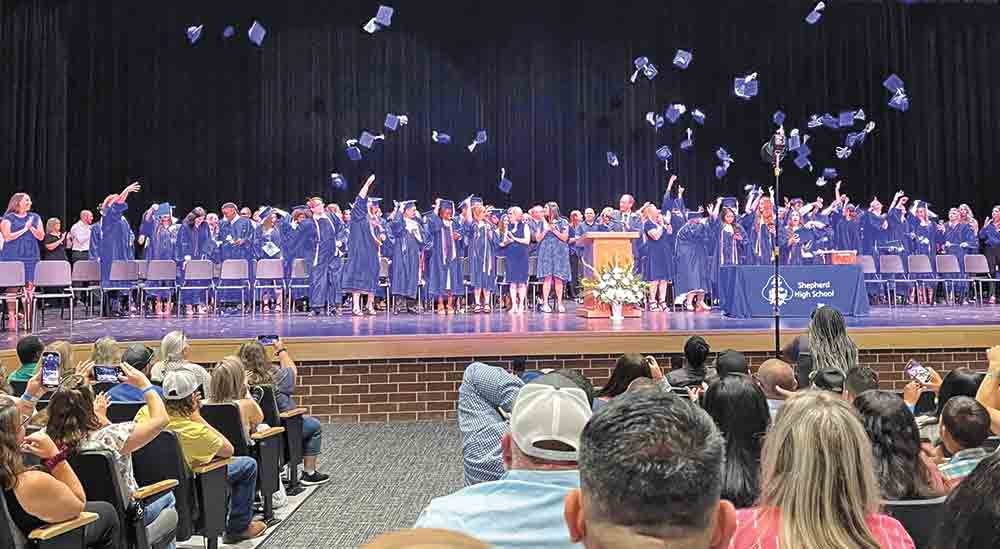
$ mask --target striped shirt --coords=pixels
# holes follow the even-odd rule
[[[946,481],[954,481],[968,476],[976,467],[981,461],[990,455],[989,451],[983,448],[969,448],[957,452],[946,462],[939,465],[939,468]]]
[[[760,508],[740,509],[736,512],[737,528],[729,544],[730,549],[781,549],[780,536],[780,524],[771,514],[766,518],[759,516]],[[867,517],[865,521],[871,534],[883,549],[915,549],[914,542],[901,524],[894,518],[880,514],[872,514]]]
[[[458,409],[458,421],[463,440],[464,481],[467,486],[482,482],[498,480],[506,474],[500,440],[509,430],[507,421],[497,409],[510,413],[515,399],[523,384],[522,380],[501,368],[474,361],[465,370],[462,383],[459,388]]]

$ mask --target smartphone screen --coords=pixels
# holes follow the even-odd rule
[[[98,383],[119,383],[119,378],[120,368],[113,366],[95,366],[93,370],[95,378]]]
[[[930,379],[930,373],[928,369],[924,367],[917,361],[913,359],[910,359],[907,364],[904,370],[908,376],[924,384],[928,383]]]
[[[42,355],[42,385],[48,387],[58,387],[60,380],[60,372],[61,358],[59,354],[55,352],[44,352]]]
[[[274,345],[278,341],[279,337],[276,335],[258,335],[257,338],[260,344],[266,346]]]

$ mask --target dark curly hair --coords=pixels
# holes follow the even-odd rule
[[[94,400],[95,396],[92,389],[81,376],[73,376],[65,381],[52,395],[47,409],[48,417],[46,432],[57,445],[63,445],[73,453],[79,445],[91,432],[101,428],[101,424],[94,410]]]

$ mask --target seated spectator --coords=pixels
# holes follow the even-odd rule
[[[593,408],[595,412],[612,399],[624,393],[631,382],[638,378],[652,378],[649,365],[641,354],[629,353],[619,357],[608,381],[596,394],[593,403]]]
[[[108,401],[103,395],[95,397],[94,393],[83,374],[66,380],[52,396],[48,408],[48,423],[45,431],[55,444],[71,454],[88,450],[108,450],[114,458],[121,483],[123,501],[131,501],[139,487],[133,474],[132,454],[153,440],[167,426],[168,418],[163,402],[143,373],[127,365],[122,365],[121,381],[127,383],[143,393],[148,411],[148,421],[141,424],[130,422],[111,424],[106,416]],[[172,492],[168,492],[144,507],[143,519],[151,542],[159,542],[168,539],[177,526],[176,500]]]
[[[715,367],[718,377],[721,378],[731,374],[737,374],[750,375],[748,363],[744,354],[731,349],[727,349],[718,354],[715,361]]]
[[[458,424],[463,440],[463,457],[464,481],[467,486],[500,479],[505,473],[501,440],[508,432],[508,424],[505,416],[510,414],[515,398],[524,384],[522,380],[503,369],[479,362],[473,362],[464,370],[457,406]]]
[[[860,414],[864,428],[870,440],[873,453],[873,464],[880,486],[883,499],[890,500],[928,499],[944,495],[945,489],[942,477],[937,467],[921,450],[921,443],[915,419],[899,395],[887,391],[871,390],[860,394],[854,402],[854,406]]]
[[[843,370],[836,368],[821,368],[813,371],[810,375],[811,388],[831,392],[843,396],[846,377]]]
[[[684,363],[681,369],[672,371],[667,374],[667,380],[671,387],[684,387],[701,386],[706,383],[710,383],[719,377],[714,367],[705,367],[705,362],[710,352],[710,345],[701,336],[692,336],[686,342],[684,348]]]
[[[771,424],[771,416],[764,393],[750,377],[731,373],[711,384],[704,395],[703,407],[713,419],[725,439],[726,458],[723,470],[721,498],[731,502],[737,509],[752,507],[757,500],[760,492],[760,459],[764,436]]]
[[[813,549],[876,548],[887,547],[905,549],[914,547],[913,541],[900,523],[893,518],[880,514],[881,498],[872,459],[872,448],[858,415],[840,396],[823,391],[804,391],[786,401],[765,440],[762,455],[761,497],[757,507],[737,512],[737,527],[731,547],[735,549],[775,549],[779,547],[799,547]]]
[[[0,396],[0,484],[13,525],[25,536],[34,530],[47,524],[76,519],[84,511],[96,513],[99,519],[85,527],[85,546],[91,549],[113,549],[117,547],[119,536],[119,520],[115,508],[107,502],[88,502],[81,483],[66,460],[68,453],[60,450],[44,432],[38,432],[26,437],[19,403],[10,397]],[[33,455],[42,460],[42,470],[25,467],[22,451]]]
[[[7,382],[26,382],[37,372],[38,366],[38,362],[44,349],[44,345],[42,341],[39,337],[32,335],[21,338],[17,343],[16,350],[20,366],[7,377]]]
[[[252,340],[240,346],[239,357],[246,370],[246,379],[250,385],[273,385],[278,411],[283,412],[295,409],[294,395],[297,378],[297,367],[282,340],[278,339],[274,345],[275,353],[280,363],[276,366],[268,360],[264,347],[256,340]],[[303,485],[317,485],[326,483],[330,480],[329,476],[318,471],[317,460],[322,451],[322,424],[312,416],[303,415],[303,475],[299,478]]]
[[[569,379],[575,383],[577,387],[584,391],[587,396],[589,402],[593,402],[595,395],[594,387],[590,380],[579,370],[566,368],[566,369],[557,369],[555,372]],[[646,357],[650,360],[656,361],[651,357]]]
[[[43,352],[54,352],[58,354],[60,358],[60,380],[64,379],[76,373],[76,369],[77,365],[74,358],[72,344],[64,340],[59,340],[51,343],[46,346]]]
[[[943,378],[932,368],[928,368],[931,377],[927,385],[915,380],[907,384],[903,394],[908,406],[914,409],[923,392],[928,391],[936,393],[936,406],[934,411],[917,416],[917,422],[923,438],[938,444],[940,437],[939,431],[941,414],[946,403],[955,396],[965,396],[975,398],[978,390],[984,378],[984,374],[965,367],[961,367],[948,372]]]
[[[945,406],[941,418],[940,437],[945,448],[952,457],[939,466],[948,490],[954,489],[990,452],[982,446],[989,436],[990,424],[989,415],[984,407],[971,397],[958,396],[950,399]]]
[[[632,393],[650,391],[659,391],[656,385],[650,378],[640,377],[632,381],[627,388],[626,393]]]
[[[250,440],[250,436],[264,420],[263,412],[258,404],[248,393],[248,387],[243,363],[237,356],[225,356],[213,369],[211,373],[211,391],[213,395],[212,403],[235,403],[239,408],[247,440]]]
[[[948,497],[941,516],[948,519],[942,521],[936,534],[935,549],[975,549],[1000,547],[1000,453],[994,453],[982,461],[957,487]]]
[[[234,448],[230,442],[200,415],[200,399],[197,394],[199,381],[195,374],[181,368],[165,370],[162,388],[165,400],[165,408],[169,419],[166,428],[177,435],[185,459],[190,466],[208,463],[218,458],[232,458],[232,462],[227,465],[227,482],[229,486],[229,507],[223,543],[232,544],[261,536],[265,533],[266,525],[260,521],[253,520],[253,499],[256,491],[257,465],[253,458],[245,456],[233,456]],[[136,416],[136,422],[140,424],[151,419],[150,406],[144,406]]]
[[[868,390],[877,390],[879,387],[878,375],[872,368],[863,365],[859,365],[848,369],[845,378],[843,395],[845,400],[849,403],[853,403],[857,396]]]
[[[724,441],[708,414],[687,399],[664,393],[640,393],[616,399],[593,415],[581,434],[579,458],[580,488],[569,493],[565,503],[565,518],[572,540],[589,549],[682,547],[686,549],[727,548],[734,528],[734,512],[732,504],[720,498],[724,457]]]
[[[209,374],[202,366],[192,363],[188,360],[190,349],[185,335],[180,330],[167,333],[162,339],[160,347],[160,360],[153,365],[150,371],[150,379],[155,383],[162,383],[166,372],[172,370],[183,370],[191,372],[196,378],[205,398],[210,400],[211,396],[210,384],[211,380]]]
[[[464,534],[444,529],[412,528],[380,535],[363,546],[363,549],[412,549],[416,548],[427,549],[491,549],[491,546]]]
[[[122,361],[131,367],[142,372],[148,379],[154,355],[154,350],[145,345],[136,343],[129,346],[122,357]],[[121,402],[144,402],[144,394],[136,387],[127,383],[119,383],[106,392],[107,399],[112,403]],[[158,386],[152,385],[154,391],[162,398],[162,389]]]
[[[762,363],[758,371],[757,376],[767,400],[772,418],[776,416],[788,396],[795,391],[797,384],[794,371],[788,363],[778,359],[768,359]]]
[[[92,354],[90,358],[90,362],[97,366],[118,366],[121,361],[118,351],[118,343],[113,337],[105,336],[95,341]]]
[[[810,387],[810,375],[815,369],[834,368],[845,372],[859,363],[857,346],[847,333],[846,322],[838,310],[829,306],[823,306],[814,311],[806,334],[796,338],[782,350],[782,357],[790,363],[795,365],[796,376],[800,388]]]
[[[450,495],[433,499],[417,520],[415,528],[442,528],[459,531],[491,544],[503,547],[522,545],[551,548],[574,546],[563,520],[563,501],[568,493],[579,485],[577,466],[580,433],[591,416],[591,406],[584,391],[568,378],[557,373],[550,373],[526,384],[517,394],[511,413],[509,432],[503,434],[501,445],[506,473],[498,480],[468,486]]]

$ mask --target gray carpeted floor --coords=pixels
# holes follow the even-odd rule
[[[381,533],[411,526],[420,512],[432,498],[455,491],[462,487],[461,438],[456,423],[439,423],[324,425],[324,450],[319,469],[331,475],[332,481],[321,487],[270,535],[260,549],[357,548]]]

